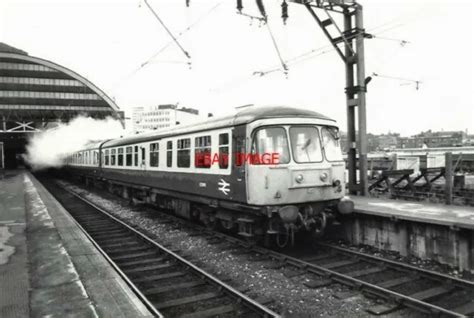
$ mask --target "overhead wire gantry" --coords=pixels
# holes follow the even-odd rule
[[[346,99],[348,150],[348,168],[349,190],[351,194],[367,195],[368,191],[367,162],[367,134],[366,101],[367,85],[372,77],[365,77],[364,39],[371,36],[365,32],[363,21],[363,7],[354,0],[282,0],[281,8],[283,22],[289,18],[287,2],[303,5],[318,24],[345,65],[346,81],[345,89]],[[267,15],[263,4],[264,0],[254,0],[262,17],[251,16],[242,13],[244,0],[236,0],[238,13],[263,21],[267,23]],[[340,27],[332,15],[342,15],[344,25]],[[279,53],[282,68],[286,75],[287,65]],[[280,52],[274,40],[275,49]],[[359,174],[359,182],[357,182],[357,170]],[[187,0],[185,5],[189,6],[189,1]]]
[[[345,90],[346,98],[348,153],[349,190],[351,194],[367,195],[368,191],[367,164],[367,134],[366,101],[367,85],[371,77],[366,78],[365,70],[364,40],[366,36],[363,21],[363,7],[354,0],[288,0],[294,3],[304,5],[321,29],[342,60],[345,65],[346,81]],[[333,17],[333,14],[343,15],[343,27],[339,26]],[[359,173],[359,182],[357,182],[357,169]]]

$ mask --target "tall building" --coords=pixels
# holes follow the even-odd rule
[[[179,108],[175,105],[171,104],[166,105],[162,105],[147,107],[134,107],[132,113],[132,118],[133,132],[136,134],[155,130],[166,129],[179,125],[188,124],[204,119],[199,116],[199,111],[195,109],[183,107]]]

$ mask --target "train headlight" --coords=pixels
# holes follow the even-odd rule
[[[334,180],[333,182],[333,186],[336,187],[337,187],[341,185],[341,181],[339,180]]]
[[[304,180],[304,176],[301,174],[300,174],[295,177],[295,181],[298,183],[302,183]]]
[[[325,182],[328,178],[328,174],[326,172],[322,172],[324,173],[321,173],[320,178],[321,181]]]

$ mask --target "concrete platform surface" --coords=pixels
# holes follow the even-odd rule
[[[398,200],[382,199],[367,197],[350,196],[355,204],[355,212],[358,213],[374,215],[396,219],[412,221],[433,224],[443,225],[451,227],[470,229],[474,229],[474,207],[467,207],[450,205],[427,203],[413,202]]]
[[[82,316],[87,317],[152,317],[150,313],[105,259],[94,247],[67,212],[37,180],[27,171],[9,171],[0,183],[0,317]]]

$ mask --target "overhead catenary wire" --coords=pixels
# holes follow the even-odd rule
[[[281,64],[281,66],[286,77],[288,73],[288,67],[283,58],[274,36],[268,23],[267,21],[266,25],[269,33],[272,40],[272,42],[276,51]]]
[[[114,85],[114,90],[122,82],[128,79],[133,76],[144,67],[150,63],[155,58],[164,51],[174,43],[173,39],[164,45],[149,58],[138,67],[132,71],[127,75],[121,79]],[[221,1],[215,5],[209,10],[198,18],[195,22],[189,25],[178,34],[176,38],[180,37],[203,21],[205,17],[209,15],[219,7],[222,3]],[[167,63],[180,64],[186,64],[190,65],[190,62],[182,62],[178,63],[175,61]],[[161,61],[165,64],[166,62]]]
[[[385,75],[377,73],[373,72],[375,73],[372,73],[372,76],[377,77],[394,80],[413,83],[415,84],[416,90],[419,90],[419,87],[422,82],[421,80],[412,79],[408,78],[399,77],[387,75]]]
[[[269,25],[268,20],[268,16],[264,7],[263,0],[256,0],[256,4],[259,11],[262,17],[255,17],[251,15],[246,14],[242,12],[243,7],[242,5],[242,1],[238,0],[237,3],[238,14],[249,17],[252,19],[257,19],[265,24],[267,29],[280,62],[281,67],[286,77],[288,74],[288,67],[283,57],[278,45],[275,37]]]
[[[197,25],[206,17],[209,15],[219,7],[222,3],[223,2],[220,2],[215,5],[203,15],[199,17],[196,21],[187,27],[176,36],[176,39],[180,37]],[[148,59],[143,63],[141,64],[140,68],[146,65],[170,46],[175,41],[170,41],[162,47]]]
[[[148,2],[148,0],[144,0],[144,2],[155,17],[166,31],[173,40],[176,45],[178,46],[185,56],[189,59],[191,59],[191,57],[187,51],[183,48],[177,39],[173,34],[168,28]]]
[[[303,53],[299,55],[289,59],[285,60],[284,62],[287,66],[296,64],[316,57],[336,50],[331,44],[329,44]],[[382,37],[377,36],[380,33],[374,34],[369,34],[364,32],[363,34],[368,38],[375,39],[381,39],[386,40],[391,39],[389,40],[400,42],[401,47],[412,42],[406,40],[400,39],[394,39]],[[258,71],[254,72],[254,75],[258,75],[263,76],[267,74],[272,73],[281,69],[280,67],[273,67],[263,71]],[[359,32],[346,37],[345,36],[346,40],[351,40],[360,35],[362,33]],[[326,49],[324,53],[320,54],[320,51]],[[317,55],[310,56],[314,54]]]

